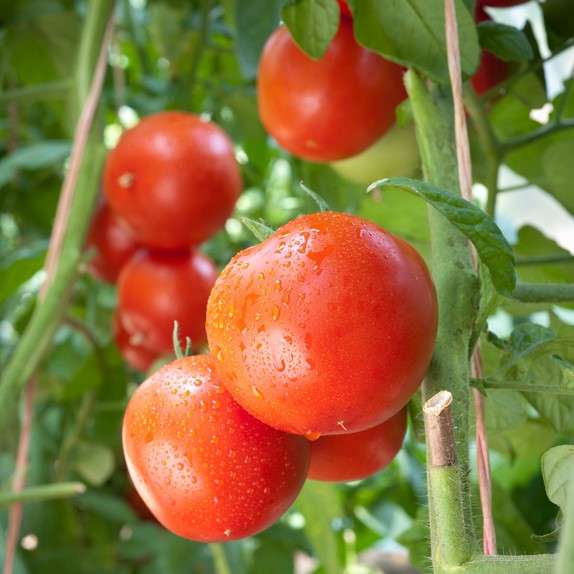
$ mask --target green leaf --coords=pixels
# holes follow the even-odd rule
[[[297,507],[305,518],[305,532],[317,555],[326,574],[341,574],[343,566],[338,550],[338,540],[332,526],[334,520],[343,516],[340,494],[336,486],[331,484],[314,481],[307,481],[296,503]]]
[[[4,157],[0,162],[0,187],[4,186],[16,175],[17,171],[22,169],[29,170],[33,170],[52,167],[60,167],[62,162],[67,158],[71,150],[71,145],[68,141],[51,140],[46,140],[40,143],[32,144],[18,149]]]
[[[354,23],[356,37],[361,44],[402,65],[417,68],[434,79],[446,83],[448,79],[447,54],[445,37],[444,0],[355,0]],[[479,60],[479,48],[477,32],[472,16],[462,0],[456,0],[456,8],[461,56],[461,66],[464,73],[469,76],[476,70]]]
[[[492,21],[487,21],[479,24],[478,29],[480,44],[484,49],[494,54],[504,61],[525,61],[532,60],[534,56],[532,48],[525,34],[515,27]]]
[[[289,0],[282,12],[282,17],[294,40],[311,58],[319,59],[324,55],[339,27],[339,10],[336,0]]]
[[[261,52],[267,39],[278,25],[280,20],[282,0],[237,0],[235,11],[237,36],[235,45],[239,62],[243,74],[247,79],[256,77]]]
[[[481,261],[488,268],[495,288],[503,294],[510,294],[516,285],[516,276],[514,268],[514,260],[511,248],[500,230],[489,216],[483,210],[459,196],[428,183],[408,178],[399,177],[381,180],[372,184],[368,190],[376,188],[384,189],[389,188],[398,188],[415,194],[421,197],[444,216],[462,233],[473,243]]]
[[[299,187],[316,203],[318,207],[321,212],[329,211],[330,208],[326,201],[317,193],[311,189],[302,182],[299,182]]]
[[[241,217],[240,219],[244,226],[248,228],[258,241],[263,241],[274,233],[276,231],[264,223],[247,217]]]
[[[114,456],[112,450],[100,444],[88,443],[80,443],[76,449],[73,460],[73,466],[80,476],[89,483],[95,486],[100,486],[112,475],[114,468]]]
[[[567,505],[567,492],[571,484],[574,480],[574,445],[563,445],[552,448],[542,456],[542,473],[547,494],[550,500],[564,511]]]

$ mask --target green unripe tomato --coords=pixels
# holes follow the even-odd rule
[[[402,127],[394,125],[386,134],[373,145],[358,155],[330,164],[339,175],[352,182],[363,184],[369,184],[376,180],[396,176],[412,176],[418,171],[420,164],[420,159],[413,125]]]

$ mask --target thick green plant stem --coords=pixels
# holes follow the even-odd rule
[[[574,301],[574,284],[568,283],[549,283],[545,284],[529,283],[519,283],[512,293],[512,298],[529,303],[552,302],[569,302]]]
[[[566,512],[562,528],[555,569],[554,574],[572,574],[574,571],[574,486],[571,482],[568,491]]]
[[[460,568],[451,570],[452,573],[467,574],[553,574],[553,567],[555,560],[554,555],[546,554],[539,555],[517,556],[481,556],[477,557]]]
[[[36,502],[76,496],[85,492],[86,489],[84,484],[79,482],[64,482],[40,486],[32,487],[16,492],[0,492],[0,507],[8,506],[16,502]]]
[[[483,108],[480,100],[472,88],[468,87],[464,93],[464,98],[467,110],[472,120],[474,126],[484,154],[485,162],[484,170],[485,174],[485,182],[488,192],[486,211],[493,218],[495,214],[496,204],[496,200],[498,192],[498,174],[502,157],[500,150],[500,144],[496,138],[495,134]]]
[[[215,567],[215,571],[219,574],[233,574],[227,560],[224,547],[221,543],[210,543],[209,546],[214,562]]]
[[[22,388],[34,372],[47,349],[53,335],[61,319],[68,294],[72,286],[76,271],[81,258],[84,240],[97,194],[101,168],[103,164],[104,152],[99,131],[92,128],[86,147],[68,220],[65,227],[63,245],[53,278],[41,304],[37,306],[16,349],[5,368],[0,379],[0,427],[7,424],[8,415],[15,412],[15,403]],[[100,48],[104,34],[106,24],[114,7],[114,0],[91,0],[85,22],[77,66],[78,70],[76,84],[85,83],[86,85],[76,86],[74,92],[78,99],[78,109],[83,106],[85,100],[79,101],[88,94],[95,63],[94,53]]]
[[[434,355],[423,388],[424,400],[444,389],[453,394],[453,412],[456,450],[458,465],[444,486],[450,485],[450,489],[440,487],[438,492],[433,491],[433,480],[429,481],[429,496],[431,508],[431,537],[435,556],[438,540],[457,548],[453,553],[457,564],[464,557],[472,539],[468,452],[469,407],[469,348],[473,325],[478,306],[478,280],[474,272],[467,239],[439,213],[429,208],[429,222],[431,233],[432,271],[439,301],[439,325]],[[405,78],[415,121],[425,180],[452,192],[459,193],[454,136],[452,101],[449,94],[434,86],[427,88],[420,77],[411,69]],[[447,515],[454,523],[444,524],[440,521]],[[440,507],[439,515],[435,515],[432,510]],[[445,535],[454,537],[447,542],[443,539]]]

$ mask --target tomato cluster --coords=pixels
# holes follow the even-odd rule
[[[220,127],[193,114],[180,112],[165,112],[146,117],[135,127],[125,132],[116,147],[109,154],[104,171],[104,190],[106,201],[98,209],[88,236],[88,245],[96,250],[88,265],[93,274],[102,280],[118,284],[118,308],[114,323],[116,342],[127,363],[138,370],[145,372],[158,357],[171,353],[174,321],[178,321],[182,340],[189,338],[196,346],[205,342],[205,315],[208,296],[216,277],[215,265],[197,250],[198,245],[218,230],[231,213],[241,190],[241,179],[232,143]]]
[[[123,437],[126,460],[136,488],[157,519],[170,530],[182,536],[201,541],[227,540],[254,534],[276,520],[292,503],[307,476],[317,480],[340,481],[361,479],[385,467],[399,450],[406,428],[405,405],[418,387],[430,362],[437,326],[437,304],[433,283],[422,258],[409,244],[369,222],[345,213],[326,212],[302,216],[285,225],[260,244],[239,252],[217,278],[208,301],[206,326],[211,355],[180,358],[157,371],[133,394],[124,419]]]
[[[207,335],[210,354],[181,357],[157,370],[131,397],[123,423],[123,444],[127,466],[137,492],[158,521],[177,535],[203,542],[232,540],[254,534],[276,521],[291,505],[306,479],[342,481],[363,479],[387,466],[400,449],[406,430],[406,405],[419,386],[431,359],[437,328],[437,300],[432,280],[423,259],[408,243],[366,220],[345,213],[325,212],[302,216],[283,226],[264,241],[235,255],[218,277],[209,261],[198,253],[178,249],[199,240],[222,221],[239,189],[231,168],[217,156],[207,169],[205,160],[184,162],[176,143],[192,150],[198,141],[185,135],[185,122],[168,113],[166,133],[159,137],[151,119],[125,136],[106,167],[105,186],[110,206],[130,224],[136,240],[155,250],[133,254],[119,276],[120,319],[117,330],[134,363],[146,360],[132,348],[136,345],[157,354],[171,344],[170,316],[179,320],[183,330],[195,343]],[[405,98],[401,68],[355,43],[351,13],[342,1],[339,30],[322,60],[311,60],[294,43],[285,26],[276,30],[264,49],[258,80],[259,111],[264,124],[277,141],[295,155],[317,161],[341,160],[365,151],[382,136],[414,140],[394,126],[396,106]],[[177,210],[180,183],[188,194],[198,181],[218,187],[218,217],[197,198],[182,198]],[[227,153],[225,142],[202,126],[205,139],[203,152]],[[213,223],[194,221],[199,209]],[[155,170],[150,163],[155,154],[163,159]]]

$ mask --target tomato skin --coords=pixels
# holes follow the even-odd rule
[[[158,353],[150,350],[141,345],[137,335],[133,336],[128,333],[122,323],[117,314],[113,318],[113,331],[116,344],[124,360],[133,368],[141,372],[146,372],[158,358]]]
[[[375,426],[400,410],[416,390],[424,375],[432,354],[437,324],[437,305],[434,287],[424,261],[410,245],[373,224],[357,217],[342,213],[323,212],[299,217],[281,228],[262,243],[242,251],[234,257],[218,278],[209,299],[206,325],[209,344],[224,384],[238,403],[260,420],[278,429],[315,438],[320,435],[360,431]]]
[[[123,425],[123,445],[128,470],[139,494],[155,516],[167,529],[182,537],[204,542],[233,540],[249,536],[266,528],[279,518],[293,502],[304,482],[309,462],[309,444],[303,438],[274,430],[252,417],[237,404],[219,381],[210,356],[197,355],[172,362],[159,370],[138,388],[128,404]]]
[[[352,18],[352,14],[350,8],[345,0],[338,0],[339,7],[340,9],[340,13],[342,17],[347,17]]]
[[[262,54],[258,76],[258,103],[260,118],[268,131],[289,153],[309,160],[321,162],[333,161],[356,155],[380,138],[395,121],[395,108],[406,96],[402,79],[403,71],[401,67],[358,45],[354,38],[351,19],[341,19],[339,30],[324,56],[319,60],[312,60],[296,45],[285,26],[280,26],[269,38]]]
[[[139,240],[147,246],[169,249],[181,248],[201,243],[217,231],[231,214],[242,186],[239,169],[235,159],[233,144],[221,128],[192,114],[180,112],[163,112],[143,118],[139,124],[124,133],[118,145],[108,156],[104,172],[104,190],[112,208],[131,225]]]
[[[311,443],[311,459],[308,476],[309,479],[331,482],[343,482],[364,479],[380,471],[390,463],[399,451],[403,442],[406,431],[406,408],[403,409],[386,421],[372,428],[356,433],[350,433],[341,435],[325,436]]]
[[[86,246],[90,248],[95,248],[95,253],[88,263],[88,268],[91,274],[98,279],[111,283],[115,283],[123,267],[136,251],[139,246],[136,241],[133,232],[126,223],[114,214],[104,202],[98,208],[92,221],[88,234]]]
[[[174,321],[178,320],[180,337],[182,344],[188,336],[195,346],[205,341],[205,318],[208,296],[217,276],[216,267],[209,258],[197,251],[178,253],[150,252],[143,250],[135,255],[125,267],[120,276],[118,283],[118,314],[123,326],[130,336],[140,341],[142,346],[158,354],[173,352],[172,338]]]
[[[415,133],[414,125],[402,127],[394,125],[374,144],[356,156],[332,163],[331,167],[341,176],[352,182],[367,185],[379,179],[398,176],[413,176],[420,170],[420,158]]]

